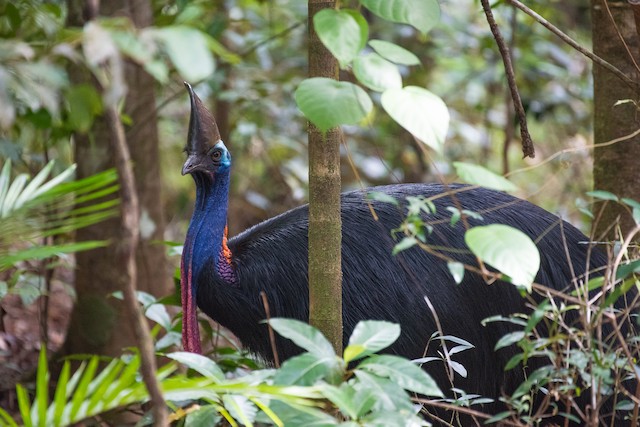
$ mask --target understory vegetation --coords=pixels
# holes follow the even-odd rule
[[[512,0],[489,6],[487,1],[350,0],[312,20],[321,42],[340,64],[340,80],[304,77],[307,39],[306,0],[143,1],[150,21],[140,24],[130,14],[130,0],[105,1],[90,20],[78,24],[78,0],[0,2],[0,291],[0,426],[153,425],[153,398],[148,389],[142,346],[126,334],[134,328],[119,302],[127,297],[123,289],[88,290],[78,285],[78,265],[88,266],[90,283],[122,269],[122,190],[104,117],[114,111],[116,125],[124,129],[135,166],[152,157],[155,164],[136,169],[137,194],[142,197],[138,233],[146,246],[139,251],[138,302],[148,321],[159,366],[154,373],[174,427],[259,425],[295,426],[547,425],[549,418],[596,427],[614,412],[633,427],[640,423],[640,246],[640,198],[623,192],[592,190],[594,150],[619,144],[637,144],[638,131],[610,141],[594,141],[590,60],[560,40]],[[376,320],[360,321],[340,353],[316,328],[292,319],[266,318],[270,331],[294,342],[303,352],[272,367],[240,347],[235,337],[203,316],[198,320],[206,338],[204,355],[181,352],[180,257],[192,198],[192,181],[180,175],[189,112],[182,80],[189,80],[216,115],[221,135],[234,157],[229,235],[302,203],[308,196],[307,119],[323,133],[341,126],[342,188],[347,189],[402,182],[460,182],[512,193],[559,215],[589,235],[584,244],[608,255],[607,267],[583,266],[561,292],[534,282],[541,265],[537,244],[515,228],[497,224],[468,228],[467,218],[482,220],[482,213],[446,206],[448,227],[464,227],[466,249],[478,262],[466,266],[430,243],[430,215],[436,214],[433,199],[416,197],[399,200],[371,191],[367,198],[396,206],[405,220],[392,232],[394,257],[409,249],[429,251],[447,265],[454,287],[467,275],[480,276],[488,286],[516,286],[530,311],[484,319],[483,328],[509,325],[494,350],[511,352],[506,371],[525,370],[527,379],[514,390],[503,390],[498,402],[455,386],[471,373],[459,359],[476,345],[438,329],[425,344],[425,357],[412,360],[384,352],[403,332],[397,324]],[[584,46],[590,42],[590,24],[580,1],[535,6]],[[486,2],[511,50],[522,117],[505,82],[509,76],[482,11]],[[53,293],[58,287],[77,310],[63,307],[64,330],[52,330]],[[89,329],[89,339],[81,345],[65,340],[67,328],[78,335]],[[517,141],[531,139],[537,155],[525,158]],[[630,108],[636,115],[637,99],[619,99],[612,111]],[[142,87],[132,69],[148,78],[150,93],[134,92]],[[165,288],[142,275],[152,271],[167,279]],[[445,372],[449,384],[437,384],[432,372]],[[141,132],[141,123],[153,125],[155,136]],[[613,207],[619,214],[616,221],[602,218]],[[160,257],[146,260],[148,248],[159,249]],[[426,294],[424,308],[436,314]]]

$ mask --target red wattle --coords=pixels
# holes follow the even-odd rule
[[[181,260],[181,297],[183,313],[182,338],[184,351],[201,354],[202,352],[196,308],[195,299],[192,289],[192,267],[191,262],[193,249],[193,245],[188,245],[188,265],[185,266],[185,254],[183,253]]]

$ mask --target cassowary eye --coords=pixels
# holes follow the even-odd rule
[[[216,162],[220,160],[222,155],[221,151],[219,150],[215,150],[211,155],[212,160],[216,161]]]

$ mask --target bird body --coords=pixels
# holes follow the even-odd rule
[[[496,399],[504,393],[511,393],[526,378],[523,369],[504,370],[505,365],[518,352],[513,346],[494,351],[498,339],[514,330],[512,325],[503,321],[483,326],[482,321],[491,316],[530,312],[526,300],[514,285],[501,281],[489,284],[478,274],[467,272],[459,285],[453,280],[445,258],[476,267],[479,263],[464,242],[466,227],[499,223],[518,228],[536,242],[542,258],[536,282],[558,290],[572,290],[576,281],[585,281],[585,271],[606,265],[606,256],[587,244],[588,239],[574,227],[531,203],[500,192],[454,184],[400,184],[344,193],[341,198],[342,228],[343,316],[345,344],[358,321],[368,319],[387,320],[401,325],[401,336],[387,351],[409,358],[437,356],[441,343],[431,341],[435,332],[464,339],[476,348],[454,355],[469,373],[466,378],[456,377],[455,387]],[[183,340],[185,351],[201,352],[195,306],[235,334],[244,346],[268,361],[274,360],[267,327],[263,321],[267,316],[261,294],[266,296],[271,316],[308,321],[308,206],[302,206],[263,222],[227,240],[227,213],[231,160],[229,152],[220,138],[213,118],[190,88],[192,107],[187,152],[183,173],[192,175],[196,184],[196,204],[185,242],[182,262]],[[393,236],[407,215],[407,197],[429,199],[436,206],[432,213],[422,215],[422,219],[432,230],[427,239],[431,252],[415,246],[392,256],[397,241]],[[276,350],[281,361],[302,351],[289,340],[276,337]],[[444,367],[427,364],[426,368],[444,391],[451,387]],[[452,225],[450,207],[478,213]],[[398,205],[367,198],[371,190],[397,199]],[[535,361],[530,361],[529,369],[535,369]]]

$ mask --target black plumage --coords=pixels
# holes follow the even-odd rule
[[[359,320],[368,319],[387,320],[401,324],[402,335],[388,351],[412,358],[422,357],[430,337],[437,329],[424,297],[428,297],[434,306],[445,334],[461,337],[477,347],[456,357],[469,371],[468,379],[458,378],[456,385],[470,393],[499,396],[504,385],[516,386],[524,378],[513,371],[505,373],[502,369],[515,350],[494,352],[495,342],[511,329],[504,323],[493,323],[484,328],[480,322],[489,316],[526,312],[525,300],[511,283],[498,282],[488,285],[478,275],[467,273],[462,283],[456,285],[444,261],[416,247],[391,256],[395,242],[390,232],[399,226],[407,211],[388,203],[366,200],[367,192],[353,191],[342,195],[344,343]],[[307,233],[309,208],[305,205],[259,224],[228,240],[238,284],[230,285],[216,275],[214,263],[198,277],[197,300],[200,309],[236,334],[243,345],[270,361],[273,357],[266,326],[260,323],[266,316],[259,293],[266,293],[272,315],[308,321]],[[591,269],[605,265],[606,257],[598,251],[589,250],[588,239],[576,228],[532,204],[505,194],[485,189],[474,189],[455,194],[460,207],[482,214],[483,221],[469,219],[470,225],[500,223],[516,226],[537,242],[541,252],[541,268],[535,282],[560,290],[572,287],[571,265],[575,273],[586,272],[588,258]],[[449,196],[435,199],[436,213],[427,218],[435,229],[427,241],[434,246],[452,249],[446,255],[457,261],[472,265],[478,264],[464,243],[464,226],[461,221],[453,227],[449,225],[451,214],[445,207],[455,205]],[[431,197],[461,187],[423,184],[405,184],[372,188],[367,190],[383,192],[402,201],[408,196]],[[280,358],[287,358],[301,351],[288,340],[278,339],[277,348]],[[449,388],[442,364],[428,370],[445,390]],[[380,221],[373,220],[368,203],[371,203]],[[571,261],[567,259],[564,244],[570,248]]]
[[[416,358],[437,353],[441,345],[429,341],[438,328],[425,298],[429,299],[439,319],[444,334],[462,338],[476,347],[456,355],[455,360],[466,368],[468,377],[455,376],[455,387],[495,399],[506,393],[510,394],[542,361],[532,358],[527,367],[504,371],[505,365],[518,350],[513,346],[494,351],[495,345],[501,337],[514,330],[511,324],[503,322],[483,326],[482,321],[490,316],[530,312],[528,302],[536,302],[531,295],[524,297],[514,285],[500,281],[488,285],[480,275],[467,272],[459,285],[455,283],[444,259],[415,246],[394,256],[392,250],[397,241],[392,235],[407,215],[406,197],[432,198],[436,210],[422,219],[433,228],[426,242],[440,254],[467,265],[477,266],[478,262],[464,242],[466,227],[462,220],[452,227],[450,206],[478,213],[483,218],[467,217],[468,225],[506,224],[521,230],[537,243],[542,261],[535,282],[560,291],[570,291],[586,280],[585,274],[602,269],[607,263],[606,255],[588,244],[588,238],[573,226],[531,203],[497,191],[459,185],[421,184],[401,184],[345,193],[341,198],[342,225],[343,319],[345,344],[357,321],[368,319],[387,320],[401,324],[401,337],[386,351],[410,358]],[[183,174],[191,173],[196,184],[196,205],[184,246],[182,264],[183,340],[186,351],[201,352],[195,304],[210,317],[231,330],[245,346],[268,361],[273,360],[272,347],[264,320],[267,316],[260,293],[266,294],[271,316],[308,321],[308,206],[302,206],[261,223],[228,240],[226,235],[231,156],[220,138],[214,119],[190,88],[192,113]],[[424,366],[445,392],[451,387],[442,364],[432,363]],[[281,361],[301,351],[287,339],[276,338],[276,347]],[[371,190],[396,198],[400,206],[366,198]],[[373,218],[371,208],[377,213],[378,221]],[[500,409],[496,406],[487,409],[493,412]],[[568,321],[578,321],[575,314]]]

